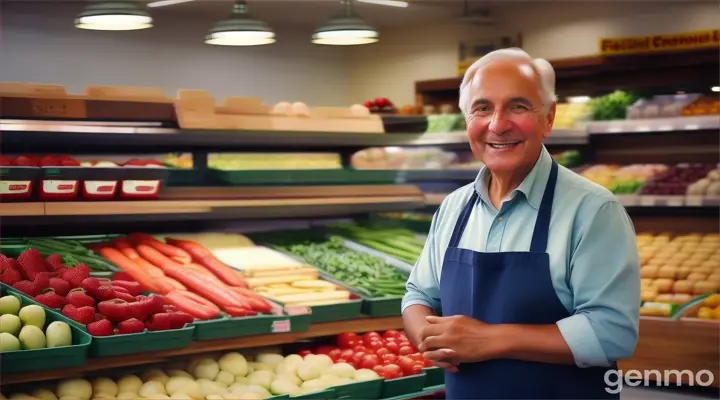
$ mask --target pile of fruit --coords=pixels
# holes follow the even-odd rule
[[[706,297],[703,301],[700,307],[697,311],[694,316],[700,319],[708,319],[713,320],[720,321],[720,294],[713,294],[713,295]]]
[[[367,369],[373,371],[385,379],[392,379],[420,374],[423,368],[432,367],[432,362],[423,358],[422,353],[418,352],[403,333],[396,330],[389,330],[382,333],[374,332],[367,332],[361,335],[351,332],[345,332],[336,336],[336,346],[325,345],[312,349],[300,350],[299,355],[304,356],[311,354],[327,355],[337,364],[347,363],[357,369]]]
[[[698,181],[705,177],[717,167],[711,164],[678,164],[667,169],[646,184],[642,189],[641,194],[648,195],[677,195],[684,196],[688,191],[690,184]]]
[[[107,168],[122,167],[129,167],[136,168],[140,167],[153,168],[165,168],[166,166],[162,163],[156,160],[150,159],[143,159],[133,158],[123,163],[119,164],[109,161],[103,160],[99,161],[95,160],[81,162],[80,165],[84,167],[97,167],[95,168],[103,167]]]
[[[371,101],[367,101],[363,104],[366,108],[370,110],[371,113],[387,113],[387,114],[396,112],[396,108],[392,102],[388,98],[378,97]]]
[[[598,164],[600,165],[594,165],[582,171],[581,175],[586,178],[604,187],[614,193],[620,195],[635,194],[647,181],[652,179],[667,170],[667,166],[659,164],[634,164],[625,166]]]
[[[54,321],[47,324],[46,312],[40,305],[27,305],[21,308],[21,303],[17,296],[8,295],[0,298],[0,353],[22,350],[29,350],[67,346],[72,345],[72,333],[69,325],[61,321]]]
[[[668,234],[662,234],[655,236],[647,234],[639,234],[637,238],[640,256],[641,268],[642,301],[683,305],[689,301],[695,296],[714,292],[720,289],[720,234],[697,234],[681,235],[674,237]],[[651,313],[654,311],[645,309],[643,313]]]
[[[67,155],[46,155],[42,156],[32,155],[21,155],[16,157],[6,156],[0,156],[0,166],[36,167],[80,167],[81,165],[79,161],[72,157]]]
[[[63,240],[51,238],[35,237],[31,237],[18,242],[20,244],[38,251],[43,255],[47,257],[54,255],[51,261],[57,258],[59,255],[63,264],[69,267],[74,267],[82,264],[87,266],[92,271],[120,271],[117,267],[98,254],[88,248],[82,243],[71,239]],[[13,238],[9,241],[5,242],[12,242]]]
[[[705,177],[691,184],[687,188],[687,195],[696,196],[720,196],[720,167],[710,170]]]

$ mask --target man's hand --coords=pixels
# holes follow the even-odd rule
[[[491,325],[469,317],[459,316],[444,317],[430,316],[426,317],[427,324],[420,333],[421,341],[419,350],[423,352],[424,358],[432,361],[442,367],[452,371],[459,363],[479,362],[498,357],[505,351],[502,336],[502,325]]]

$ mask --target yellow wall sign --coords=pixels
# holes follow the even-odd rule
[[[710,30],[664,35],[656,35],[640,37],[614,38],[606,38],[600,39],[599,46],[599,51],[601,55],[613,55],[634,54],[652,52],[690,50],[704,48],[720,48],[720,29]]]

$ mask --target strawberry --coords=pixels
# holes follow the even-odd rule
[[[163,312],[172,313],[178,311],[177,309],[174,305],[166,304],[164,305],[163,306]]]
[[[78,264],[78,265],[63,272],[61,278],[65,280],[70,283],[73,288],[81,287],[82,281],[90,277],[90,269],[84,264]]]
[[[54,309],[59,309],[64,306],[66,301],[64,297],[58,294],[52,289],[44,289],[40,295],[35,296],[35,300],[49,308]]]
[[[10,269],[19,271],[20,270],[20,266],[19,265],[14,259],[3,256],[3,258],[0,258],[0,272],[3,271],[8,270]]]
[[[126,290],[126,292],[134,296],[140,295],[143,291],[141,286],[138,282],[121,280],[113,280],[111,284],[116,288],[122,288]]]
[[[91,296],[87,295],[85,291],[81,288],[77,288],[70,291],[66,296],[67,303],[72,305],[76,307],[81,307],[88,306],[95,307],[95,300]]]
[[[81,164],[75,159],[71,157],[66,155],[63,155],[59,157],[59,161],[61,166],[72,167],[79,167]]]
[[[108,318],[104,315],[100,313],[96,313],[95,316],[95,321],[98,321],[104,319]]]
[[[60,158],[56,156],[50,155],[45,155],[40,159],[39,164],[42,167],[61,166]]]
[[[158,295],[152,296],[136,296],[137,300],[129,305],[132,311],[134,317],[141,320],[145,320],[149,316],[153,314],[163,312],[163,307],[165,303],[163,297]]]
[[[20,271],[26,279],[31,280],[35,279],[35,275],[41,272],[47,272],[44,256],[36,249],[31,248],[24,251],[17,257],[17,261],[20,267]]]
[[[171,312],[170,315],[170,321],[171,329],[179,329],[183,328],[186,324],[191,323],[195,320],[193,317],[183,312]]]
[[[38,161],[36,158],[25,155],[21,155],[16,158],[15,162],[17,166],[32,167],[36,167],[40,165],[38,165]]]
[[[58,254],[52,254],[45,259],[45,262],[48,268],[47,269],[51,271],[57,271],[62,268],[67,268],[67,267],[63,262],[62,257]]]
[[[71,289],[70,284],[66,281],[60,278],[54,277],[49,279],[49,287],[53,289],[58,295],[62,296],[66,296]]]
[[[32,297],[39,295],[43,289],[49,288],[49,279],[46,273],[41,273],[36,275],[34,280],[23,280],[19,281],[12,285],[16,289]]]
[[[123,165],[126,166],[144,166],[145,164],[145,162],[139,159],[135,158],[129,160]]]
[[[135,281],[127,272],[123,271],[118,271],[113,275],[112,280],[113,281],[118,281],[135,282]]]
[[[108,319],[115,322],[119,322],[135,317],[133,310],[129,307],[129,303],[123,300],[119,299],[113,299],[100,302],[97,306],[99,312],[107,316]]]
[[[16,162],[14,158],[6,156],[0,155],[0,166],[15,166],[16,164]]]
[[[167,313],[158,313],[150,316],[148,320],[145,325],[148,330],[152,331],[156,331],[167,330],[172,329],[171,325],[171,314]]]
[[[33,282],[26,280],[22,280],[12,284],[12,287],[23,293],[34,297],[35,296],[39,294],[34,292],[35,288],[33,284]]]
[[[13,269],[6,269],[0,273],[0,282],[14,287],[15,284],[23,280],[21,273],[17,270]]]
[[[135,318],[133,318],[123,321],[118,324],[118,334],[126,334],[139,333],[144,331],[145,327],[143,322]]]
[[[97,336],[109,336],[114,334],[112,323],[106,319],[102,319],[97,321],[87,324],[87,330],[90,335]]]
[[[62,310],[62,314],[71,319],[82,324],[86,325],[94,321],[95,313],[95,308],[90,306],[76,307],[71,304],[66,304]]]
[[[115,291],[114,294],[114,298],[123,300],[129,303],[131,303],[135,301],[135,297],[127,293]]]

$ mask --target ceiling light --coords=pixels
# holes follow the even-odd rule
[[[711,88],[711,91],[716,92],[720,92],[720,86],[715,86]]]
[[[241,0],[234,5],[232,15],[228,19],[218,22],[208,33],[205,39],[205,43],[213,45],[228,46],[253,46],[271,44],[276,41],[274,32],[265,22],[255,19],[250,15],[245,1]]]
[[[358,45],[374,43],[379,40],[378,32],[364,21],[359,15],[352,10],[351,0],[343,0],[343,8],[342,12],[316,30],[312,37],[312,43],[324,45]]]
[[[194,1],[195,0],[161,0],[159,1],[155,1],[147,4],[147,6],[152,8],[173,5],[187,2]]]
[[[84,11],[79,14],[75,20],[75,27],[80,29],[95,30],[118,31],[135,30],[151,28],[153,20],[147,12],[141,9],[132,1],[100,1],[86,6]]]
[[[359,2],[374,4],[381,5],[406,8],[410,4],[406,1],[392,0],[356,0]]]

